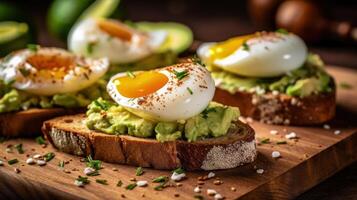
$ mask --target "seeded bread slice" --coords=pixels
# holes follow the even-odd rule
[[[85,115],[74,115],[60,117],[44,122],[42,129],[43,133],[53,146],[64,152],[81,156],[86,156],[91,155],[96,159],[108,162],[161,169],[174,169],[179,167],[183,167],[188,170],[209,170],[234,168],[241,165],[253,162],[257,156],[254,131],[250,126],[241,122],[236,122],[235,128],[231,128],[226,136],[222,137],[202,140],[194,142],[189,142],[181,140],[161,143],[154,139],[141,138],[125,135],[118,136],[106,134],[88,129],[83,122]]]
[[[215,95],[213,100],[227,105],[239,107],[242,116],[249,117],[268,124],[300,125],[314,125],[323,123],[333,118],[335,114],[336,100],[335,88],[331,93],[311,95],[310,96],[303,98],[289,96],[285,94],[274,94],[270,92],[263,94],[259,94],[241,91],[237,91],[234,95],[220,88],[216,87]]]
[[[72,109],[56,108],[44,109],[34,108],[29,110],[0,114],[0,136],[11,137],[27,137],[39,135],[41,134],[41,127],[44,121],[58,116],[64,115],[75,114],[84,110],[82,109]]]

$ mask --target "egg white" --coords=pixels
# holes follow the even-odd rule
[[[97,23],[98,19],[90,18],[78,23],[70,32],[68,42],[68,46],[71,51],[77,54],[97,58],[107,57],[111,63],[116,64],[129,63],[137,61],[146,57],[154,53],[167,39],[167,33],[164,31],[140,32],[129,27],[117,21],[115,22],[121,26],[125,26],[127,30],[130,30],[132,37],[130,41],[126,41],[112,36],[106,32],[100,29]],[[93,45],[92,52],[88,52],[88,45]],[[109,20],[108,18],[103,20]]]
[[[307,57],[307,49],[306,45],[301,38],[293,34],[269,33],[262,33],[261,35],[246,41],[249,49],[244,49],[244,47],[240,47],[230,55],[225,58],[213,60],[213,65],[235,74],[250,77],[272,77],[282,75],[301,66],[305,61]],[[204,43],[198,48],[197,53],[199,57],[205,61],[209,60],[210,54],[209,50],[215,43]]]
[[[155,70],[156,71],[165,75],[168,77],[168,82],[161,88],[155,92],[144,97],[135,98],[133,99],[122,96],[118,91],[114,82],[114,80],[127,75],[124,73],[119,73],[112,77],[107,86],[107,91],[115,102],[143,118],[160,121],[168,121],[185,120],[202,112],[213,98],[215,90],[215,84],[210,74],[205,68],[198,64],[188,63],[184,63]],[[173,72],[173,70],[180,72],[188,70],[190,74],[181,80],[179,80]]]
[[[26,49],[12,53],[6,60],[1,62],[2,68],[0,68],[0,79],[7,83],[13,82],[11,87],[34,94],[48,96],[56,94],[76,92],[92,85],[105,74],[109,66],[109,62],[106,58],[100,59],[94,59],[79,57],[62,49],[56,48],[39,48],[36,52]],[[36,66],[32,65],[28,60],[32,56],[41,56],[55,59],[55,57],[73,60],[72,67],[65,70],[60,64],[52,68],[40,69]],[[63,73],[58,74],[59,70],[63,70]],[[50,62],[48,60],[43,62]],[[53,60],[52,64],[56,62]]]

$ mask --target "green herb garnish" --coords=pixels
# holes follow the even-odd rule
[[[287,143],[286,141],[279,141],[275,143],[278,145],[284,144],[288,144]]]
[[[96,179],[96,182],[103,185],[108,185],[107,180],[103,179]]]
[[[351,89],[354,87],[348,83],[342,82],[338,85],[342,88],[345,89]]]
[[[260,142],[260,143],[265,144],[271,143],[270,142],[270,138],[263,138]]]
[[[23,146],[21,143],[20,144],[16,144],[15,147],[17,150],[19,154],[23,154],[24,153]]]
[[[103,110],[107,111],[110,107],[110,104],[108,103],[102,103],[97,100],[94,100],[94,104],[99,107]]]
[[[98,170],[95,171],[89,174],[86,175],[90,176],[97,176],[101,174],[98,172]]]
[[[191,59],[192,63],[197,64],[198,64],[205,67],[205,65],[200,58],[196,55],[194,55]]]
[[[96,170],[100,170],[101,168],[101,161],[99,160],[93,160],[90,154],[87,158],[87,162],[86,163],[87,167],[90,167]]]
[[[188,87],[187,88],[188,92],[192,95],[193,95],[193,91]]]
[[[212,112],[216,112],[216,109],[214,108],[207,108],[203,111],[202,112],[203,118],[207,119],[208,115],[208,113]]]
[[[41,145],[46,144],[46,142],[42,136],[37,136],[39,137],[35,137],[37,138],[35,139],[37,143]]]
[[[154,187],[154,190],[160,191],[163,190],[164,187],[165,189],[167,181],[164,182],[160,183],[158,186]]]
[[[144,174],[143,168],[142,167],[138,167],[136,170],[136,176],[142,176],[140,175]]]
[[[250,49],[250,48],[246,41],[244,41],[242,45],[244,51],[249,51]]]
[[[31,51],[36,53],[38,50],[38,49],[40,46],[36,44],[28,44],[27,46],[27,50],[28,49]]]
[[[134,73],[130,71],[126,71],[127,76],[133,79],[136,77]]]
[[[135,183],[131,184],[130,184],[125,187],[127,190],[132,190],[138,185]]]
[[[90,55],[93,53],[94,47],[96,44],[95,42],[91,42],[87,44],[87,48],[86,51],[87,49],[87,54]]]
[[[178,168],[172,171],[173,172],[177,174],[181,174],[186,172],[185,171],[184,169],[180,167],[181,168]]]
[[[86,184],[87,184],[91,181],[87,179],[89,178],[87,177],[77,176],[79,177],[75,180],[85,185]]]
[[[175,75],[178,80],[181,80],[187,76],[188,76],[188,70],[186,70],[179,72],[175,70],[173,70],[173,71]]]
[[[158,177],[153,179],[152,182],[156,183],[160,183],[165,182],[169,179],[168,178],[167,176],[160,176]]]
[[[120,179],[116,185],[117,187],[121,187],[123,184],[123,183]]]
[[[21,74],[25,77],[27,77],[30,73],[30,71],[29,70],[24,68],[20,68],[19,70]]]
[[[8,160],[8,164],[11,165],[12,165],[19,162],[18,159],[14,158],[16,159]]]
[[[64,161],[60,161],[58,165],[60,168],[64,168],[65,164],[65,162]]]
[[[289,33],[286,29],[280,28],[275,31],[275,32],[283,34],[289,34]]]
[[[50,152],[44,155],[44,157],[45,161],[48,162],[54,158],[55,156],[56,155],[52,152]]]

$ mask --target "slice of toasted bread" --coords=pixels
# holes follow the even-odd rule
[[[241,112],[242,116],[253,118],[264,123],[273,124],[298,125],[311,125],[323,123],[333,118],[335,114],[336,98],[335,90],[329,93],[324,93],[313,95],[303,98],[289,96],[285,94],[274,94],[270,92],[263,94],[259,94],[241,91],[237,91],[234,95],[224,90],[217,87],[214,98],[213,100],[227,105],[239,107]]]
[[[183,167],[188,170],[208,170],[233,168],[244,164],[253,162],[257,156],[254,131],[251,127],[241,122],[236,122],[236,128],[232,128],[226,136],[217,138],[206,139],[194,142],[189,142],[181,140],[162,143],[154,139],[141,138],[125,135],[110,135],[88,129],[83,122],[85,115],[74,115],[60,117],[47,121],[43,125],[42,130],[45,136],[53,146],[64,152],[81,156],[91,155],[96,159],[108,162],[132,165],[146,167],[152,167],[158,169],[173,169],[179,167]]]
[[[41,127],[44,121],[58,116],[79,113],[82,109],[71,109],[57,108],[43,109],[35,108],[24,111],[12,112],[8,113],[0,114],[0,136],[11,137],[19,137],[17,136],[26,137],[40,135],[41,133]]]

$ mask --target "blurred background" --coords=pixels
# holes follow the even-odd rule
[[[122,0],[112,11],[97,11],[103,12],[110,17],[134,21],[177,21],[185,24],[192,28],[196,41],[215,41],[224,40],[230,37],[262,30],[274,30],[281,27],[298,34],[303,37],[313,51],[321,55],[327,64],[357,68],[357,0],[351,0],[245,0],[237,1],[221,0],[217,1],[193,0],[151,0],[147,1],[131,0]],[[0,0],[0,21],[12,20],[27,23],[30,31],[30,41],[46,46],[56,46],[65,47],[66,34],[77,18],[95,1],[93,0],[29,0],[25,1],[17,0]]]

